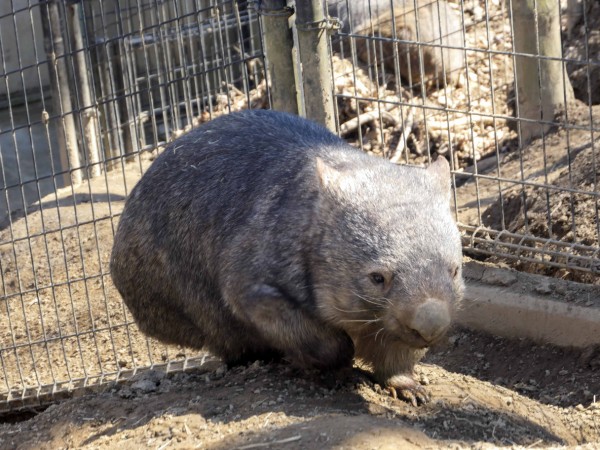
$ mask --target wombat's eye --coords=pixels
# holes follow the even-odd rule
[[[452,270],[452,277],[455,278],[458,276],[460,267],[459,266],[455,266]]]
[[[374,272],[370,274],[369,277],[374,284],[377,285],[383,285],[385,282],[385,278],[382,274],[375,272]]]

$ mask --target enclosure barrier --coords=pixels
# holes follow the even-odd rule
[[[465,253],[472,257],[554,277],[597,284],[600,271],[598,153],[594,138],[598,130],[598,46],[589,31],[600,19],[600,6],[574,2],[542,1],[411,0],[407,2],[334,0],[244,2],[229,0],[14,0],[0,4],[0,175],[2,184],[0,230],[0,413],[55,400],[81,387],[91,387],[125,379],[147,368],[175,371],[192,369],[205,361],[206,354],[160,344],[141,335],[110,280],[108,265],[113,237],[125,198],[149,164],[168,142],[215,116],[246,108],[270,108],[303,114],[330,127],[351,144],[395,163],[425,165],[438,156],[448,158],[453,168],[453,210],[462,233]]]

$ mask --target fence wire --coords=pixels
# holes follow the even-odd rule
[[[203,355],[184,348],[166,347],[141,335],[109,278],[108,262],[113,238],[126,195],[166,143],[215,116],[239,109],[271,107],[261,24],[254,5],[244,1],[224,0],[13,0],[0,3],[0,280],[0,412],[54,399],[76,388],[122,379],[151,366],[180,371],[201,363]],[[593,31],[600,27],[600,6],[595,2],[556,2],[560,54],[541,54],[540,19],[534,14],[528,29],[533,51],[518,44],[520,3],[501,0],[328,0],[323,4],[338,29],[331,33],[331,57],[338,133],[352,145],[400,164],[427,164],[434,157],[449,158],[454,179],[453,206],[467,255],[520,269],[595,284],[600,270],[598,169],[596,144],[600,42]],[[565,101],[550,114],[541,107],[547,93],[533,89],[547,84],[546,75],[556,69],[559,65],[558,94]],[[523,63],[533,62],[534,86],[527,90],[520,71]],[[526,110],[528,94],[540,105],[535,115]]]
[[[76,388],[121,379],[149,366],[178,370],[193,366],[196,354],[185,349],[169,348],[141,336],[110,281],[108,264],[112,240],[125,197],[162,146],[198,124],[234,109],[268,107],[260,26],[255,13],[245,2],[193,0],[169,1],[144,0],[75,2],[16,0],[0,5],[0,161],[2,181],[0,220],[0,273],[2,284],[0,307],[0,411],[47,400]]]
[[[332,47],[337,53],[332,62],[336,89],[340,134],[356,146],[399,163],[424,164],[439,156],[449,158],[454,172],[454,206],[466,253],[475,258],[505,263],[516,268],[573,280],[597,283],[599,238],[598,149],[593,139],[598,128],[598,54],[600,47],[596,34],[600,24],[600,7],[594,2],[549,2],[549,11],[525,11],[526,2],[502,1],[383,1],[358,2],[330,0],[329,13],[345,21],[341,31],[332,37]],[[554,53],[545,50],[547,35],[554,35]],[[549,110],[544,103],[551,96],[554,107]],[[544,28],[548,22],[556,24],[552,29]],[[551,81],[549,72],[558,74]]]

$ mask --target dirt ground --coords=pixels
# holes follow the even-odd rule
[[[196,364],[201,355],[179,347],[167,347],[141,336],[109,279],[108,263],[113,237],[126,196],[152,159],[145,156],[76,189],[67,188],[20,215],[0,235],[0,265],[4,297],[0,304],[0,405],[25,403],[52,392],[94,386],[68,395],[68,399],[47,408],[0,414],[0,449],[116,448],[288,448],[292,449],[333,448],[527,448],[581,445],[597,449],[600,441],[600,349],[574,350],[540,346],[530,342],[505,340],[465,330],[453,331],[444,345],[432,350],[416,371],[432,395],[432,403],[415,408],[384,393],[359,371],[337,374],[300,373],[283,364],[261,363],[226,370],[217,360]],[[451,147],[456,155],[455,168],[468,172],[475,162],[479,173],[500,176],[502,180],[457,178],[457,218],[467,226],[485,225],[514,232],[533,231],[544,237],[598,247],[597,206],[589,192],[598,169],[588,126],[597,117],[596,109],[576,108],[570,119],[577,127],[555,133],[519,151],[513,144],[514,133],[501,116],[508,115],[512,67],[505,56],[482,57],[478,52],[467,54],[470,70],[462,87],[450,87],[430,94],[424,102],[417,93],[398,93],[391,84],[379,85],[365,81],[354,87],[354,70],[339,60],[336,82],[342,124],[374,107],[351,96],[415,102],[413,106],[386,111],[394,117],[383,130],[370,120],[347,132],[346,139],[370,152],[418,164],[427,161],[427,153],[446,155]],[[492,14],[488,35],[479,10],[468,9],[468,46],[510,51],[503,2],[489,2]],[[597,277],[524,263],[518,268],[568,279],[597,282]],[[498,118],[473,124],[463,113],[438,113],[440,107],[497,114]],[[194,368],[164,372],[161,365],[186,360]],[[252,106],[265,106],[264,84],[251,96]],[[575,191],[568,194],[537,187],[535,183],[552,184]],[[158,369],[128,378],[128,374],[151,364]],[[524,189],[507,180],[525,180],[534,185]],[[404,119],[412,116],[411,133],[405,133]],[[434,112],[419,117],[419,105]],[[369,80],[365,71],[358,80]]]
[[[592,256],[600,241],[597,189],[596,181],[600,175],[600,153],[593,143],[590,128],[600,126],[600,106],[590,107],[575,103],[569,111],[570,127],[553,132],[523,148],[494,158],[491,165],[478,171],[485,177],[475,180],[457,176],[460,185],[457,189],[457,215],[460,223],[475,227],[483,225],[494,230],[505,230],[519,236],[526,235],[549,240],[531,244],[533,249],[561,252],[563,256],[544,257],[544,261],[556,263],[554,267],[529,261],[525,257],[542,262],[540,255],[533,256],[534,251],[520,250],[519,258],[493,256],[484,258],[489,262],[502,263],[523,271],[542,274],[569,280],[597,284],[600,280],[596,274],[577,269],[577,264],[589,269],[591,262],[585,258]],[[566,263],[566,253],[581,257],[580,263],[573,258],[570,262],[571,270],[559,266]],[[479,249],[494,248],[490,243],[478,244]],[[513,242],[520,242],[520,237]]]
[[[106,448],[200,448],[223,449],[278,448],[301,449],[324,448],[380,449],[389,448],[543,448],[587,443],[583,448],[596,448],[600,440],[600,403],[593,401],[600,391],[600,351],[583,352],[533,345],[527,342],[504,340],[465,330],[455,330],[443,347],[433,349],[416,371],[433,396],[432,403],[416,408],[380,392],[360,371],[338,374],[302,373],[282,364],[256,362],[248,366],[227,369],[215,360],[193,370],[169,374],[159,371],[144,372],[132,380],[56,404],[37,415],[23,415],[18,422],[0,424],[0,448],[13,449]]]

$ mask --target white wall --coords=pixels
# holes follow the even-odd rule
[[[0,96],[5,96],[7,92],[7,85],[11,94],[21,93],[24,89],[33,92],[39,96],[42,92],[43,88],[49,84],[48,66],[44,63],[39,69],[35,66],[36,62],[43,62],[47,59],[44,47],[44,39],[41,22],[41,11],[37,0],[0,0]],[[20,72],[11,73],[16,70]]]

